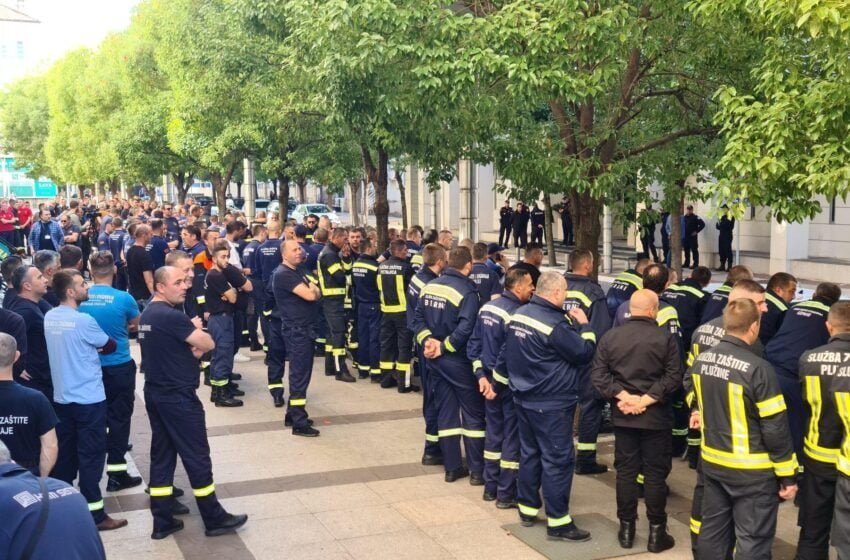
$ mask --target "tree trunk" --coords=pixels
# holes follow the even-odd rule
[[[368,179],[374,186],[375,192],[374,214],[376,219],[376,226],[378,238],[378,252],[383,252],[388,246],[388,222],[389,206],[387,198],[388,174],[388,155],[385,149],[379,145],[377,149],[378,161],[376,166],[367,146],[361,144],[361,153],[365,172]]]
[[[682,274],[682,242],[681,219],[681,211],[683,199],[679,197],[675,209],[671,210],[669,217],[671,228],[669,241],[670,243],[671,258],[670,265],[677,273],[680,281],[683,279]]]
[[[307,203],[307,192],[306,194],[307,178],[302,176],[297,179],[298,196],[300,203],[305,204]]]
[[[352,225],[356,226],[360,226],[361,224],[359,208],[359,204],[360,180],[353,180],[348,182],[350,203],[349,213],[351,218]]]
[[[242,159],[230,161],[224,173],[216,171],[211,174],[211,181],[213,185],[214,193],[214,200],[222,216],[226,210],[226,192],[235,170],[237,164],[241,163]]]
[[[408,229],[408,217],[407,210],[406,191],[402,176],[400,172],[396,168],[395,173],[395,178],[398,184],[400,193],[401,210],[402,216],[402,226],[405,231]]]
[[[277,185],[276,189],[278,194],[278,198],[280,211],[280,218],[282,222],[289,218],[288,207],[288,202],[290,195],[290,176],[279,173],[277,175]]]
[[[193,173],[181,172],[172,173],[175,186],[179,204],[181,205],[185,204],[188,192],[193,182]]]
[[[593,277],[597,278],[600,264],[599,242],[601,235],[601,229],[600,216],[602,215],[603,205],[601,201],[594,198],[587,193],[572,193],[570,196],[576,248],[588,250],[592,252],[594,259]]]
[[[550,194],[548,192],[543,195],[544,212],[545,214],[544,233],[546,241],[546,248],[548,255],[548,262],[549,266],[557,266],[557,262],[555,250],[555,246],[553,236],[553,224],[551,198]]]

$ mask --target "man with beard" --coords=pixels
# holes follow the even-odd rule
[[[70,484],[79,476],[78,484],[99,530],[112,530],[128,525],[126,520],[113,519],[106,514],[99,484],[105,464],[107,442],[106,417],[106,398],[99,355],[113,353],[117,347],[116,342],[103,332],[93,317],[79,311],[79,305],[88,300],[88,286],[79,271],[71,269],[57,271],[53,278],[54,288],[61,304],[47,313],[44,319],[44,327],[54,391],[53,402],[60,424],[56,427],[59,443],[59,456],[52,476]]]

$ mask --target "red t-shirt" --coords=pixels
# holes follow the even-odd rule
[[[0,209],[0,220],[14,220],[15,216],[11,208],[7,208],[4,210]],[[14,231],[14,223],[4,223],[0,222],[0,232],[5,232]]]
[[[20,225],[24,224],[32,217],[33,213],[31,208],[26,206],[21,206],[18,210],[18,217]]]

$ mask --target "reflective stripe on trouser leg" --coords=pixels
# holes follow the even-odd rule
[[[323,307],[329,331],[328,336],[328,341],[332,349],[331,364],[334,374],[348,373],[347,365],[345,360],[346,326],[345,312],[342,298],[334,297],[322,299]]]
[[[306,409],[307,393],[311,378],[313,359],[313,351],[312,336],[310,329],[293,325],[283,327],[283,337],[286,342],[289,358],[289,378],[290,398],[287,412],[291,419],[294,427],[306,427],[308,416]]]
[[[282,396],[284,392],[283,387],[283,379],[285,372],[285,364],[287,349],[281,330],[283,325],[280,320],[273,318],[269,320],[269,339],[267,340],[269,348],[267,359],[267,377],[269,393],[273,396]]]
[[[574,451],[572,444],[572,432],[574,407],[550,411],[540,411],[516,406],[520,443],[520,467],[518,487],[518,503],[539,507],[539,493],[542,486],[547,518],[550,520],[550,526],[562,526],[569,513],[569,500],[575,463]]]
[[[579,387],[579,402],[580,414],[578,430],[578,442],[577,449],[579,453],[576,461],[580,464],[591,464],[596,462],[596,443],[602,419],[602,411],[604,404],[597,391],[592,385],[589,374],[580,376]]]
[[[107,409],[106,413],[107,431],[107,472],[127,472],[125,455],[128,447],[134,405],[136,380],[136,363],[131,360],[126,363],[102,368]]]
[[[502,458],[500,462],[500,470],[497,494],[498,499],[502,501],[512,501],[516,499],[517,491],[517,480],[519,469],[520,453],[517,426],[516,409],[510,389],[504,386],[499,392],[499,399],[501,404],[503,420]]]
[[[205,496],[196,495],[196,501],[206,526],[219,522],[225,514],[213,491],[207,493],[213,484],[212,467],[207,436],[204,410],[194,391],[181,391],[164,394],[145,391],[145,403],[152,428],[150,486],[156,488],[172,486],[176,458],[179,453],[193,491],[201,491]],[[154,518],[154,530],[161,530],[171,522],[170,498],[151,499],[151,507]]]
[[[398,321],[398,313],[382,313],[379,333],[380,349],[380,356],[379,365],[383,375],[385,376],[394,374],[396,369],[396,361],[398,361],[400,356],[400,350],[398,346],[398,337],[397,330],[402,327]]]
[[[501,398],[498,394],[495,399],[485,401],[485,415],[486,433],[483,457],[485,462],[483,475],[485,483],[485,491],[491,494],[497,493],[500,470],[499,462],[502,458],[502,447],[504,419],[502,413]]]
[[[422,386],[423,402],[423,415],[425,426],[425,444],[424,453],[428,455],[437,457],[441,456],[441,449],[439,443],[437,422],[438,412],[433,388],[431,368],[422,354],[422,348],[417,344],[416,349],[418,358],[416,363],[419,370],[420,382]]]
[[[215,343],[215,347],[212,352],[210,371],[210,382],[212,386],[217,387],[226,386],[229,382],[230,375],[233,370],[234,344],[233,325],[232,315],[219,314],[210,316],[208,320],[208,331]]]
[[[459,442],[454,438],[447,439],[444,443],[443,433],[446,428],[456,428],[460,415],[462,428],[461,432],[466,453],[467,464],[471,472],[483,474],[483,456],[485,431],[484,416],[484,400],[479,392],[474,377],[470,375],[471,363],[466,360],[447,356],[433,363],[435,374],[436,392],[438,411],[438,432],[446,470],[453,470],[461,466]]]

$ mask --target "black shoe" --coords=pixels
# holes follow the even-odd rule
[[[370,377],[370,375],[368,371],[364,372],[365,371],[360,371],[358,375],[358,378],[361,379],[366,379]]]
[[[283,396],[284,395],[274,395],[273,398],[274,407],[279,408],[284,406],[285,404],[285,400]]]
[[[211,384],[209,376],[205,375],[204,378],[204,385],[207,386],[211,386]]]
[[[673,538],[667,531],[666,523],[662,523],[660,524],[650,524],[650,529],[649,538],[647,546],[647,551],[655,553],[659,553],[674,547],[676,542]]]
[[[296,436],[307,437],[317,437],[320,435],[320,431],[309,425],[305,427],[292,427],[292,435]]]
[[[530,527],[534,525],[537,520],[537,516],[531,516],[520,513],[519,515],[521,524],[524,527]]]
[[[382,382],[383,378],[384,377],[380,374],[373,374],[375,375],[370,375],[370,379],[371,383],[377,384]]]
[[[496,500],[496,494],[490,492],[485,489],[482,496],[483,501],[491,502]]]
[[[585,542],[590,540],[591,536],[590,532],[579,529],[574,523],[570,523],[562,527],[552,528],[547,528],[547,538],[551,540],[565,540],[573,542]]]
[[[594,462],[595,463],[581,465],[577,465],[575,469],[575,475],[591,475],[602,474],[608,471],[608,467]]]
[[[426,454],[422,455],[421,464],[423,465],[428,466],[443,465],[443,458],[440,456]]]
[[[172,515],[186,515],[190,513],[189,508],[185,505],[181,503],[176,499],[172,499],[171,512]]]
[[[402,385],[398,385],[397,389],[398,393],[404,394],[412,392],[418,392],[419,388],[416,386],[411,385],[406,387]]]
[[[213,390],[213,401],[216,407],[240,407],[244,405],[243,401],[235,398],[228,393],[224,387],[218,387]]]
[[[508,509],[517,508],[518,504],[516,500],[497,500],[495,505],[497,509],[501,509],[504,510]]]
[[[482,473],[478,473],[472,472],[470,475],[469,483],[473,486],[482,486],[485,484]]]
[[[241,381],[243,376],[239,373],[231,373],[230,378],[231,381]]]
[[[445,482],[450,483],[465,477],[469,476],[469,472],[467,468],[461,467],[452,471],[447,471],[444,478]]]
[[[287,415],[285,415],[284,423],[286,427],[292,427],[292,422],[291,417],[288,413]],[[311,426],[315,425],[313,419],[307,419],[307,423],[310,427]]]
[[[214,526],[206,528],[205,535],[210,537],[223,535],[234,531],[246,523],[248,516],[244,514],[235,515],[231,514],[227,514],[225,518]]]
[[[347,372],[341,372],[341,373],[335,375],[336,380],[348,383],[351,383],[356,382],[356,379]]]
[[[108,480],[106,489],[110,492],[114,492],[138,486],[142,483],[142,477],[132,476],[125,472],[123,473],[119,473],[108,475]]]
[[[184,528],[184,522],[178,519],[174,519],[170,525],[160,530],[153,531],[151,535],[151,539],[160,540],[165,538],[172,534],[176,533]]]
[[[237,387],[233,387],[233,384],[230,384],[225,387],[225,390],[229,396],[234,397],[240,397],[245,395],[245,392]]]
[[[621,547],[625,549],[630,549],[633,547],[635,535],[635,521],[626,521],[620,520],[620,527],[618,533],[618,540]]]
[[[249,349],[252,352],[262,351],[262,345],[257,342],[252,342]]]
[[[381,384],[381,388],[386,389],[393,388],[398,385],[396,378],[391,374],[384,374],[382,379],[380,383]]]

